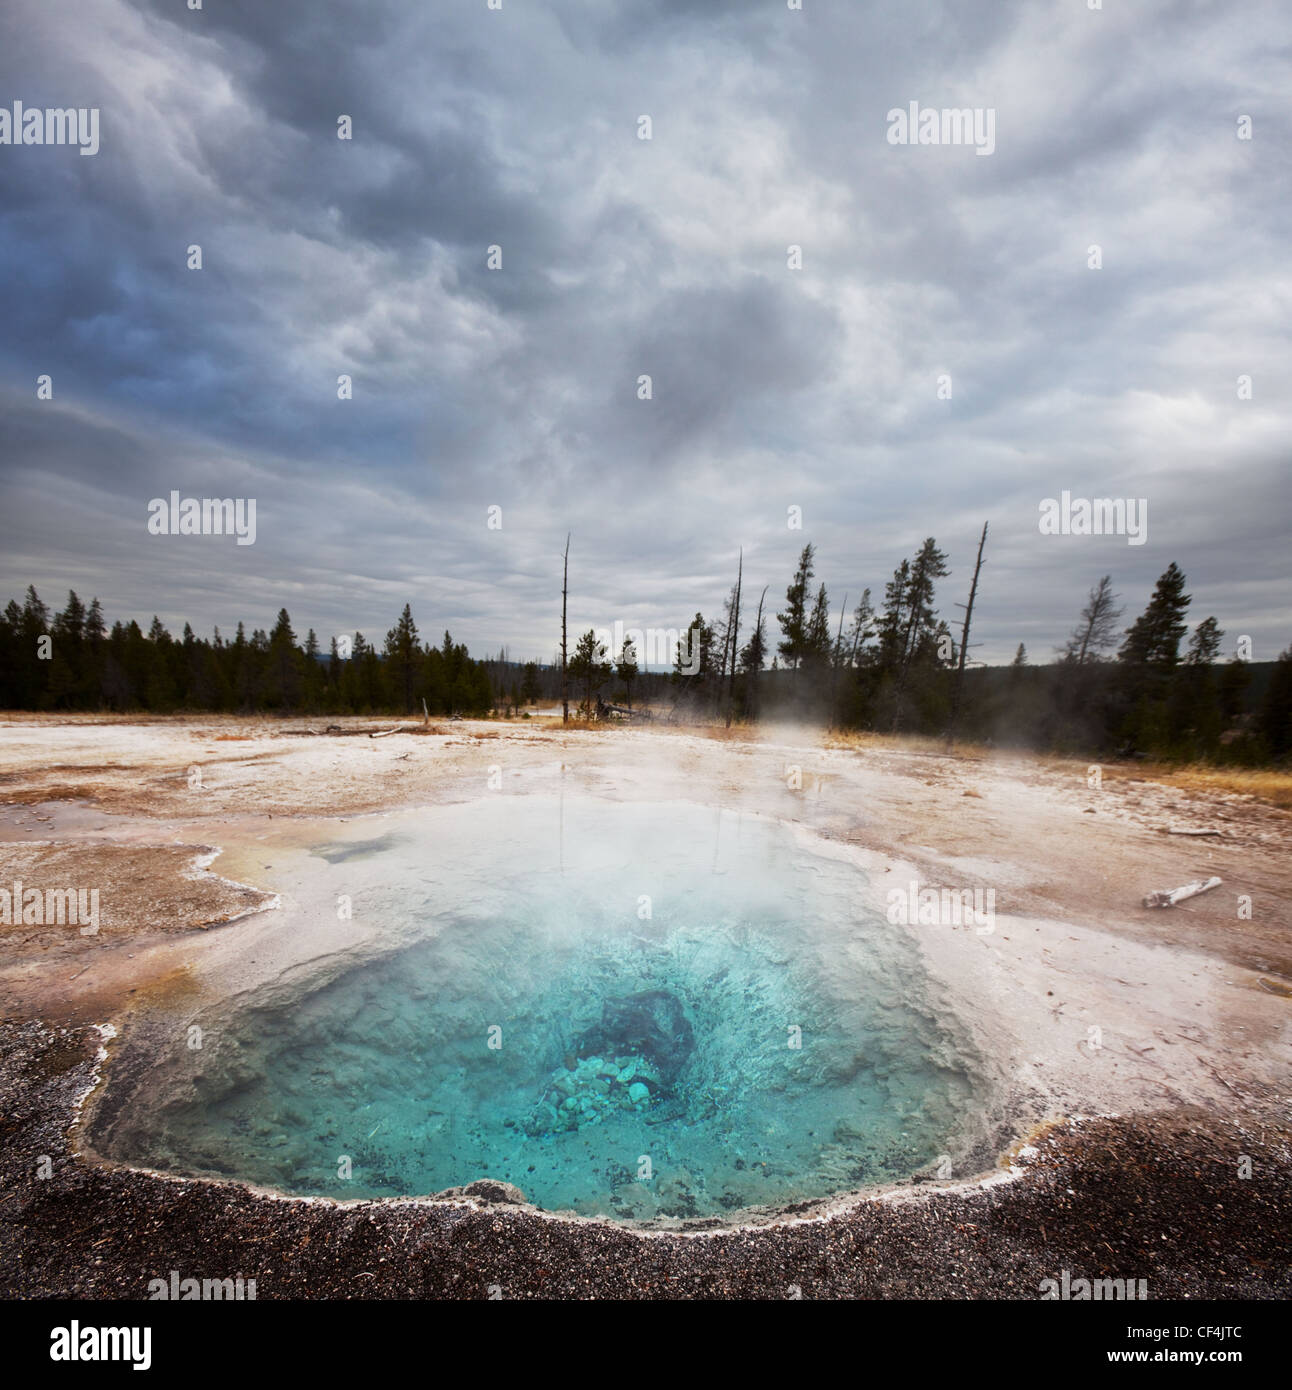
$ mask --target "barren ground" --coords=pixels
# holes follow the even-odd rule
[[[125,1227],[146,1211],[156,1238],[178,1258],[187,1241],[222,1250],[244,1276],[280,1269],[279,1294],[482,1293],[471,1262],[446,1254],[463,1222],[482,1239],[479,1268],[501,1259],[489,1242],[511,1240],[510,1268],[529,1293],[743,1293],[782,1296],[791,1270],[826,1294],[1035,1295],[1035,1278],[1086,1265],[1129,1276],[1150,1257],[1159,1294],[1288,1295],[1288,1080],[1292,1049],[1292,815],[1247,796],[1149,782],[1132,767],[1105,767],[1094,789],[1085,763],[925,752],[895,743],[830,749],[816,732],[772,727],[750,733],[652,728],[563,731],[549,721],[443,723],[371,740],[381,721],[5,717],[0,723],[0,883],[98,885],[102,904],[99,934],[85,937],[73,926],[0,925],[0,995],[7,1024],[0,1047],[5,1193],[0,1199],[0,1254],[10,1293],[139,1295],[147,1281]],[[128,1029],[140,1015],[213,988],[223,966],[292,915],[251,847],[304,832],[305,821],[556,790],[613,798],[686,799],[790,820],[891,883],[994,891],[995,931],[918,928],[927,966],[944,999],[994,1055],[1039,1143],[1008,1183],[928,1185],[853,1200],[752,1231],[696,1236],[634,1234],[595,1223],[565,1223],[475,1196],[436,1205],[275,1202],[237,1187],[170,1181],[76,1157],[70,1107],[91,1077],[99,1023]],[[356,1285],[345,1252],[364,1211],[366,1250],[411,1229],[439,1272],[371,1274],[371,1288]],[[1216,874],[1224,886],[1166,912],[1141,907],[1143,894]],[[585,1240],[613,1249],[615,1274],[547,1268]],[[311,1274],[285,1275],[281,1247],[300,1238],[332,1252]],[[110,1259],[77,1241],[78,1203],[103,1227]],[[956,1244],[955,1277],[903,1241]],[[35,1183],[27,1163],[35,1153],[56,1154],[56,1180]],[[1234,1179],[1240,1155],[1259,1152],[1255,1178]],[[1096,1177],[1106,1196],[1072,1204]],[[1171,836],[1169,829],[1219,830],[1216,837]],[[874,1269],[874,1251],[888,1251],[888,1275]],[[1071,1127],[1072,1116],[1110,1116]]]

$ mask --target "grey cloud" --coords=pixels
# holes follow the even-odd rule
[[[1195,610],[1274,649],[1287,643],[1287,271],[1286,48],[1279,5],[1164,4],[1091,12],[998,3],[767,7],[704,0],[527,7],[222,2],[195,13],[161,0],[108,0],[91,16],[71,0],[20,0],[4,17],[0,101],[102,103],[105,146],[93,160],[68,151],[0,148],[0,490],[19,539],[2,561],[9,594],[33,580],[50,601],[97,591],[111,614],[265,626],[285,603],[300,630],[385,632],[406,598],[426,632],[448,627],[474,647],[550,656],[560,550],[570,529],[578,621],[673,625],[719,608],[743,545],[747,580],[779,604],[801,543],[813,539],[833,601],[873,589],[930,533],[952,553],[941,611],[962,599],[980,520],[993,521],[978,655],[1007,660],[1020,639],[1039,661],[1062,639],[1092,582],[1108,570],[1133,608],[1172,559],[1189,573]],[[142,505],[171,489],[260,498],[261,538],[246,550],[140,543]],[[884,113],[910,100],[998,107],[997,155],[888,146]],[[1150,544],[1038,534],[1036,502],[1063,489],[1151,498]],[[1232,138],[1234,115],[1250,108],[1258,125],[1250,146]],[[655,113],[655,140],[635,140],[639,112]],[[34,400],[41,371],[55,376],[55,402]],[[1088,242],[1105,244],[1105,269],[1085,269]],[[355,117],[355,141],[335,140],[338,113]],[[1256,399],[1239,403],[1233,380],[1253,374]],[[784,268],[789,242],[804,245],[804,271]],[[201,273],[183,267],[190,241],[205,248]],[[937,401],[934,377],[952,373],[954,399]],[[485,530],[487,505],[504,507],[503,532]],[[354,400],[336,400],[339,373],[354,375]],[[786,528],[789,504],[804,507],[805,531]],[[652,375],[655,400],[636,400],[639,374]],[[492,243],[503,246],[503,270],[485,269]]]

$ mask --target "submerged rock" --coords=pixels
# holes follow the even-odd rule
[[[673,1082],[695,1048],[693,1031],[679,998],[665,990],[651,990],[603,1001],[601,1021],[584,1031],[549,1078],[539,1102],[520,1128],[532,1135],[575,1130],[635,1111],[650,1118],[665,1100],[671,1101],[666,1112],[675,1118],[684,1109],[671,1094]]]
[[[636,1054],[653,1064],[666,1084],[671,1084],[694,1051],[694,1033],[680,1000],[669,991],[657,989],[604,1000],[601,1021],[585,1032],[575,1047],[579,1055],[611,1055]]]

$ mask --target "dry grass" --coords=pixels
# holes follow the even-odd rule
[[[1292,812],[1292,770],[1258,769],[1200,763],[1183,765],[1155,762],[1104,762],[1084,756],[1033,755],[1038,769],[1069,775],[1075,766],[1084,777],[1085,768],[1098,761],[1105,782],[1140,780],[1155,782],[1194,792],[1246,796],[1279,810]],[[856,751],[905,752],[929,755],[947,751],[944,739],[864,732],[841,731],[825,734],[825,747]],[[955,755],[971,760],[986,760],[1001,756],[1003,751],[975,744],[956,742]],[[1014,756],[1029,757],[1020,750]]]
[[[869,750],[889,752],[902,752],[925,755],[946,754],[948,750],[945,738],[897,734],[888,734],[866,731],[840,731],[825,732],[824,747],[860,752]],[[955,757],[973,760],[984,760],[998,754],[999,750],[957,739],[953,750]]]
[[[753,721],[733,721],[729,728],[725,725],[697,724],[693,725],[679,724],[666,724],[655,726],[667,731],[683,730],[687,733],[721,742],[745,742],[759,739],[761,726]]]
[[[1038,758],[1038,764],[1047,771],[1067,772],[1076,767],[1083,775],[1087,766],[1098,765],[1105,784],[1142,781],[1177,787],[1184,791],[1249,797],[1263,804],[1284,811],[1292,811],[1292,771],[1211,765],[1206,763],[1176,764],[1152,761],[1109,762],[1091,758],[1046,756]]]
[[[1221,767],[1205,764],[1174,765],[1151,763],[1141,763],[1104,769],[1105,779],[1138,777],[1193,791],[1249,796],[1263,803],[1285,811],[1292,811],[1292,771],[1271,769],[1253,769],[1237,767]]]

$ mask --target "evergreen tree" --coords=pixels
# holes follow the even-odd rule
[[[741,653],[741,671],[748,673],[760,673],[765,663],[767,654],[766,619],[762,613],[762,600],[760,599],[758,613],[753,630]]]
[[[83,679],[83,652],[86,612],[75,591],[69,591],[68,602],[64,611],[55,617],[51,628],[52,644],[52,660],[47,663],[46,702],[51,708],[67,708],[76,706]]]
[[[877,627],[879,643],[878,659],[884,673],[895,673],[901,665],[904,637],[907,627],[908,592],[910,585],[910,561],[903,559],[886,585],[883,608]]]
[[[891,726],[896,732],[905,713],[907,689],[913,666],[929,667],[942,664],[940,636],[950,636],[945,624],[939,624],[933,604],[935,580],[947,576],[946,557],[937,547],[934,537],[926,539],[910,566],[899,569],[890,588],[900,598],[899,611],[902,621],[891,639],[896,642]],[[930,682],[925,678],[917,695],[926,699],[932,695]]]
[[[29,585],[17,627],[18,681],[22,708],[41,708],[45,702],[47,677],[46,663],[42,658],[42,639],[50,636],[48,607],[39,597],[34,587]]]
[[[172,674],[170,657],[173,640],[158,616],[154,615],[147,637],[147,646],[143,654],[143,684],[145,707],[152,712],[170,712],[177,705],[178,693]]]
[[[826,585],[820,584],[810,617],[807,623],[803,653],[803,662],[815,669],[823,669],[829,662],[832,647],[829,629],[829,610]]]
[[[856,667],[866,664],[873,654],[870,645],[874,637],[874,612],[871,601],[871,591],[866,587],[854,611],[848,630],[844,638],[840,655],[844,667]]]
[[[632,704],[631,689],[632,683],[639,674],[635,645],[629,637],[625,636],[616,665],[618,677],[625,686],[627,707],[631,710]]]
[[[1223,634],[1214,617],[1208,617],[1198,624],[1191,638],[1183,664],[1175,674],[1171,708],[1171,728],[1172,750],[1184,756],[1195,758],[1207,757],[1216,750],[1223,730],[1222,713],[1217,695],[1213,667]]]
[[[1198,624],[1190,640],[1184,663],[1191,666],[1209,666],[1213,664],[1218,653],[1223,632],[1219,627],[1214,616],[1209,616]]]
[[[392,671],[396,690],[405,712],[409,712],[413,709],[414,680],[420,649],[418,632],[412,617],[410,605],[406,604],[397,625],[387,633],[385,651],[388,665]]]
[[[1185,576],[1173,561],[1159,579],[1146,609],[1127,632],[1118,656],[1122,661],[1131,664],[1173,667],[1179,659],[1179,643],[1188,628],[1184,616],[1192,597],[1184,592]]]
[[[568,664],[570,679],[583,683],[585,691],[585,717],[591,717],[593,712],[593,699],[595,692],[611,678],[613,667],[607,659],[607,648],[598,640],[594,630],[589,630],[578,641]]]
[[[328,664],[328,683],[330,691],[334,693],[339,692],[341,675],[341,662],[337,637],[331,637]]]
[[[937,547],[932,537],[926,539],[911,565],[905,593],[905,625],[900,655],[900,671],[905,673],[917,655],[928,646],[930,637],[936,642],[937,629],[935,625],[936,614],[933,605],[935,580],[947,576],[946,557]]]
[[[1292,645],[1278,656],[1258,717],[1258,729],[1268,755],[1277,761],[1286,761],[1292,754]]]
[[[810,543],[803,547],[794,579],[786,590],[786,610],[776,615],[784,636],[778,644],[778,652],[790,666],[799,667],[808,653],[808,621],[807,608],[810,585],[814,572],[814,549]]]
[[[705,623],[701,613],[697,612],[688,628],[685,646],[680,642],[675,658],[672,678],[675,683],[685,678],[694,681],[696,687],[704,687],[712,673],[712,658],[715,636],[712,626]]]
[[[263,634],[256,634],[262,642],[253,644],[261,647],[268,656],[262,667],[264,672],[262,687],[268,706],[285,712],[299,709],[302,699],[304,680],[301,656],[286,608],[280,608],[274,627],[266,641]]]
[[[1180,696],[1172,700],[1170,676],[1179,661],[1179,644],[1187,629],[1185,613],[1192,597],[1184,592],[1185,576],[1173,561],[1160,577],[1146,609],[1128,630],[1118,656],[1122,667],[1122,693],[1126,711],[1122,729],[1131,747],[1137,750],[1154,749],[1177,752],[1182,730]]]

